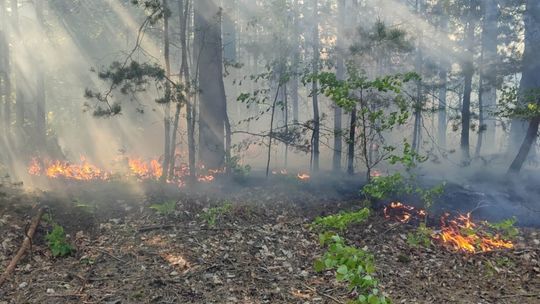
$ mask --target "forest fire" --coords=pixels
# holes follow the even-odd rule
[[[459,215],[456,219],[448,220],[448,214],[445,214],[441,219],[442,230],[433,238],[439,239],[445,246],[458,251],[472,253],[483,252],[487,252],[498,249],[510,249],[514,247],[513,243],[502,239],[500,235],[487,233],[483,228],[472,221],[470,213],[463,215]]]
[[[89,163],[84,157],[81,157],[81,164],[71,164],[67,162],[60,161],[56,161],[49,163],[45,166],[41,165],[38,159],[34,158],[31,162],[28,171],[32,175],[41,175],[43,174],[50,178],[62,178],[82,181],[95,180],[105,180],[109,178],[110,174]]]
[[[419,219],[423,219],[427,216],[425,210],[419,209],[414,208],[416,207],[405,205],[399,202],[392,202],[390,205],[385,207],[383,213],[384,211],[384,217],[388,219],[393,219],[398,221],[402,223],[407,223],[414,218]]]
[[[90,163],[83,157],[81,157],[81,162],[77,164],[58,160],[52,161],[33,158],[29,165],[27,170],[30,175],[35,176],[45,176],[52,179],[60,179],[82,181],[86,181],[99,180],[103,181],[110,180],[113,175],[126,178],[135,178],[140,181],[147,180],[159,180],[163,173],[163,169],[158,159],[153,159],[146,161],[137,157],[123,157],[115,161],[124,165],[124,169],[122,174],[114,173],[100,168]],[[174,178],[169,183],[176,183],[181,187],[185,185],[185,180],[189,175],[189,168],[183,164],[179,164],[174,171]],[[204,170],[204,166],[200,166],[204,173],[199,175],[195,178],[198,182],[209,183],[214,181],[217,175],[224,173],[224,169],[216,170]]]
[[[432,233],[431,237],[435,240],[439,242],[445,247],[459,252],[470,253],[487,252],[499,249],[511,249],[515,247],[512,242],[504,239],[497,233],[491,233],[486,225],[473,222],[470,213],[463,215],[459,215],[449,220],[450,214],[447,213],[441,217],[441,229]],[[414,219],[420,219],[425,220],[427,215],[426,211],[412,206],[405,205],[399,202],[393,202],[384,208],[384,217],[388,219],[392,219],[402,223],[407,223]]]
[[[310,180],[311,176],[307,174],[303,173],[298,173],[297,176],[298,179],[302,181],[306,181]]]
[[[150,178],[159,179],[163,173],[163,170],[161,165],[157,160],[153,159],[149,163],[139,158],[128,158],[128,164],[130,169],[133,174],[142,179],[146,179]]]

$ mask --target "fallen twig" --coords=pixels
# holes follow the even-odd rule
[[[31,246],[31,241],[40,222],[42,217],[45,212],[45,208],[41,208],[36,216],[33,220],[31,224],[29,229],[26,234],[23,242],[20,248],[15,256],[11,261],[4,272],[0,278],[0,287],[6,282],[8,278],[15,269],[18,263],[27,251]]]
[[[343,304],[345,303],[332,296],[323,292],[319,291],[315,288],[309,286],[304,283],[301,283],[304,287],[318,294],[334,301],[337,303]]]

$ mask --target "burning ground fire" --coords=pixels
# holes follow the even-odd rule
[[[123,162],[128,171],[123,174],[114,174],[111,172],[100,168],[90,163],[82,156],[79,163],[73,163],[65,161],[50,161],[33,158],[28,167],[28,173],[33,176],[45,176],[52,179],[60,179],[82,181],[94,181],[99,180],[104,181],[109,180],[114,176],[119,176],[131,178],[135,178],[139,180],[157,180],[163,175],[163,169],[159,160],[155,159],[147,161],[140,158],[132,157],[123,157],[116,160],[119,164]],[[186,165],[182,164],[175,169],[175,181],[181,186],[185,185],[184,180],[189,174],[189,170]],[[206,175],[198,175],[196,179],[200,182],[212,182],[218,174],[224,173],[224,170],[207,170]],[[203,165],[200,169],[204,169]]]
[[[300,172],[298,173],[297,173],[295,177],[299,180],[302,181],[308,181],[312,178],[311,177],[309,174]],[[273,175],[282,176],[289,176],[289,173],[287,169],[280,169],[279,171],[277,170],[273,170],[272,173]]]
[[[505,240],[498,234],[488,232],[489,230],[486,224],[473,222],[470,213],[451,218],[448,213],[441,217],[441,229],[433,232],[432,238],[446,247],[456,251],[468,253],[488,252],[499,249],[509,249],[514,248],[514,244],[510,241]],[[414,219],[419,220],[425,220],[427,215],[426,210],[418,209],[414,207],[405,205],[399,202],[394,202],[384,208],[384,214],[385,218],[395,220],[403,223],[407,223]]]

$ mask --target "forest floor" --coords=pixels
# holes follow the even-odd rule
[[[361,201],[357,190],[347,192],[335,186],[313,187],[296,182],[271,184],[230,189],[213,186],[182,193],[153,186],[143,191],[131,191],[129,185],[66,185],[61,193],[57,191],[25,193],[3,187],[0,205],[0,272],[5,268],[20,246],[26,229],[38,206],[48,205],[48,220],[43,220],[34,237],[30,255],[24,257],[5,285],[0,288],[0,304],[15,303],[329,303],[345,303],[353,297],[344,283],[337,282],[332,271],[318,273],[313,270],[314,261],[323,254],[317,235],[308,225],[318,216],[358,208]],[[540,303],[540,231],[522,228],[515,249],[476,254],[452,252],[436,244],[428,248],[411,248],[406,241],[406,234],[414,229],[414,225],[396,223],[385,219],[380,212],[376,212],[364,223],[351,226],[344,235],[348,243],[368,250],[374,254],[381,288],[395,303]],[[54,258],[44,238],[52,220],[63,226],[76,250],[70,257]],[[155,205],[171,201],[172,208],[160,208]]]

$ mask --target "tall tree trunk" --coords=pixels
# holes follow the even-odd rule
[[[423,98],[423,88],[422,81],[420,78],[416,83],[416,98],[414,108],[414,119],[413,134],[412,147],[413,151],[417,152],[420,150],[422,138],[421,140],[422,131],[421,129],[422,119],[422,113],[424,101]],[[422,34],[420,31],[418,41],[416,49],[415,68],[416,72],[421,75],[423,67],[422,38]],[[423,4],[420,0],[416,0],[416,14],[420,17],[422,12]]]
[[[351,110],[350,119],[349,131],[348,146],[348,151],[347,158],[348,156],[347,172],[350,176],[354,174],[354,168],[355,148],[356,136],[357,114],[357,108],[356,106]]]
[[[171,96],[171,84],[166,79],[165,88],[165,98],[163,106],[164,108],[164,154],[162,168],[163,172],[160,179],[163,183],[169,179],[169,172],[171,156],[171,112],[170,104],[172,99]],[[164,49],[165,71],[167,78],[171,79],[170,54],[169,27],[169,8],[167,0],[163,0],[164,20],[163,35]]]
[[[47,123],[46,100],[46,93],[45,78],[44,67],[41,63],[37,62],[35,63],[37,81],[35,99],[36,97],[36,108],[35,131],[35,135],[37,147],[40,149],[46,150],[47,146]],[[46,24],[43,9],[43,0],[35,0],[35,6],[37,18],[41,26],[45,28]],[[45,37],[44,33],[41,34]]]
[[[337,52],[336,75],[339,80],[345,80],[345,64],[344,60],[345,52],[345,29],[346,7],[346,0],[338,0],[338,11],[339,19],[337,41]],[[333,163],[333,169],[336,173],[341,171],[342,152],[343,146],[342,123],[342,119],[343,113],[342,108],[336,105],[333,105],[334,109],[334,140]]]
[[[448,74],[448,64],[446,60],[442,59],[440,63],[439,74],[438,102],[438,144],[441,149],[446,149],[447,125],[447,96]],[[448,31],[448,27],[449,19],[445,7],[441,3],[441,22],[440,27],[444,34]]]
[[[527,0],[526,9],[524,18],[525,28],[525,48],[523,57],[522,72],[522,76],[520,84],[520,97],[519,103],[526,104],[533,102],[540,105],[540,98],[537,91],[540,87],[540,62],[537,57],[540,52],[540,20],[540,1],[532,0]],[[518,153],[509,169],[509,173],[516,173],[520,171],[526,159],[529,155],[533,146],[536,141],[540,121],[540,117],[534,117],[529,123],[525,138],[522,143]]]
[[[482,0],[482,6],[484,19],[482,29],[482,59],[481,66],[480,99],[482,115],[482,121],[480,121],[480,125],[479,142],[477,150],[481,152],[482,146],[487,147],[488,151],[494,151],[496,140],[496,120],[492,113],[496,110],[497,104],[497,67],[498,57],[497,48],[498,44],[497,40],[499,31],[498,24],[499,11],[497,1],[489,0]]]
[[[191,110],[190,103],[190,92],[189,94],[190,86],[187,41],[187,28],[189,16],[190,4],[190,0],[179,0],[178,4],[180,31],[180,41],[181,49],[180,70],[179,72],[181,85],[184,85],[184,91],[180,93],[186,100],[178,100],[174,117],[172,136],[171,157],[169,172],[169,177],[174,178],[175,177],[176,155],[176,149],[181,109],[184,102],[187,104],[187,116],[189,119]],[[189,131],[191,122],[188,118],[187,120],[188,136],[188,146],[189,146],[191,136]],[[188,158],[191,159],[191,149],[188,147]],[[191,170],[191,161],[189,161],[190,172]],[[195,162],[193,162],[193,167],[195,167]]]
[[[2,111],[3,126],[4,130],[4,135],[6,139],[9,137],[11,125],[11,77],[10,60],[9,37],[7,17],[5,2],[5,0],[0,0],[0,90],[3,91],[4,95]]]
[[[226,99],[223,83],[223,64],[221,38],[221,11],[213,0],[198,0],[194,2],[195,4],[195,53],[198,54],[198,67],[199,111],[199,159],[206,167],[215,169],[223,167],[225,159],[225,150],[224,146]]]
[[[318,91],[318,82],[316,78],[312,82],[312,96],[314,128],[313,132],[312,143],[312,172],[319,172],[319,157],[320,153],[319,149],[320,141],[320,116],[319,112]],[[313,8],[314,12],[313,45],[313,56],[312,71],[314,75],[318,74],[319,66],[319,59],[320,55],[319,50],[319,34],[318,7],[318,0],[313,0],[314,4]]]
[[[293,51],[292,68],[290,82],[291,82],[290,89],[292,108],[292,112],[293,116],[292,120],[294,124],[298,123],[299,119],[299,96],[298,92],[299,88],[299,83],[298,76],[300,60],[300,26],[299,22],[300,16],[298,0],[294,0],[293,7],[294,14],[293,18],[293,35],[292,39]]]
[[[470,158],[470,122],[471,120],[470,113],[472,86],[472,81],[474,72],[473,57],[474,29],[475,28],[472,17],[473,1],[471,1],[471,6],[468,8],[469,10],[465,32],[465,36],[464,40],[465,44],[465,57],[462,64],[462,68],[464,77],[464,86],[461,116],[461,123],[462,127],[461,132],[461,138],[460,145],[462,153],[462,160],[465,164],[469,162]]]
[[[23,74],[21,68],[18,64],[14,64],[14,71],[13,78],[15,79],[16,87],[16,102],[15,106],[16,110],[15,112],[16,118],[16,129],[19,135],[22,135],[24,126],[25,112],[25,96],[27,91],[28,93],[27,83],[24,79]],[[20,37],[19,21],[18,10],[18,0],[10,0],[11,6],[11,19],[14,37]],[[14,49],[21,52],[17,56],[25,56],[26,54],[25,50],[20,46],[21,41],[15,41]]]

